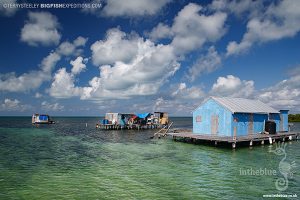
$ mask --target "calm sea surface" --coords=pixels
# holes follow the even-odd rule
[[[165,139],[149,139],[155,131],[151,130],[143,131],[103,131],[94,129],[99,118],[77,117],[56,117],[57,124],[37,127],[31,126],[31,117],[0,117],[0,199],[119,199],[263,199],[263,194],[297,194],[298,198],[289,199],[300,199],[300,141],[286,142],[286,169],[292,172],[288,179],[288,188],[281,192],[275,188],[276,179],[283,177],[278,168],[283,156],[276,155],[272,150],[276,150],[276,145],[255,146],[251,149],[247,148],[240,148],[236,150],[199,145],[188,144]],[[192,118],[173,118],[176,128],[192,128]],[[266,175],[240,174],[246,170],[261,170],[276,170],[277,174]],[[293,130],[300,131],[300,123],[294,123]],[[290,169],[289,164],[293,162],[297,164]]]

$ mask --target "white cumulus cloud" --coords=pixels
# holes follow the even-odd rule
[[[137,17],[152,16],[158,13],[164,6],[168,4],[172,0],[158,0],[154,1],[150,0],[129,0],[125,1],[117,0],[91,0],[91,3],[94,4],[100,5],[100,7],[98,8],[85,8],[81,10],[86,13],[90,13],[100,17],[119,17],[130,18]]]
[[[187,75],[186,73],[186,78],[191,81],[193,81],[201,75],[205,73],[210,73],[218,69],[221,65],[222,60],[220,55],[218,53],[213,46],[209,48],[207,54],[202,56],[198,59],[195,62],[189,69]]]
[[[57,20],[56,16],[55,16],[48,12],[29,12],[28,17],[29,18],[26,22],[24,26],[21,31],[21,41],[22,41],[32,46],[36,46],[41,45],[45,46],[56,45],[58,44],[61,38],[61,35],[58,30],[59,26],[58,20]]]
[[[201,98],[199,99],[192,99],[195,101],[193,102],[186,101],[186,99],[178,99],[172,100],[164,99],[163,97],[159,97],[151,104],[153,104],[152,109],[154,111],[160,111],[167,112],[171,115],[184,116],[188,115],[189,117],[191,113],[195,108],[195,107],[199,105],[202,100]],[[149,107],[147,110],[151,110]]]
[[[43,82],[44,80],[51,79],[51,75],[50,77],[49,74],[44,74],[43,72],[39,71],[30,71],[32,72],[25,73],[17,77],[15,73],[1,74],[0,75],[0,91],[19,92],[24,92],[29,90],[38,88]]]
[[[200,99],[204,97],[205,95],[205,93],[200,89],[202,88],[193,86],[189,88],[187,87],[186,83],[180,83],[177,88],[176,90],[171,93],[171,96],[177,99],[185,99],[189,100],[194,99]]]
[[[51,87],[49,91],[50,96],[52,96],[58,98],[68,98],[74,96],[76,96],[75,91],[74,78],[71,74],[66,71],[66,68],[61,68],[55,73]]]
[[[155,41],[161,38],[170,38],[175,34],[172,31],[170,27],[162,23],[160,23],[155,27],[154,27],[152,31],[149,34],[150,39],[154,41]]]
[[[239,78],[232,75],[228,75],[227,77],[220,77],[218,78],[216,83],[214,83],[210,92],[210,94],[217,96],[232,97],[251,97],[252,94],[253,96],[254,90],[254,81],[250,80],[251,81],[241,80]]]
[[[18,100],[17,99],[13,99],[5,98],[3,103],[1,105],[0,110],[3,111],[20,111],[22,112],[31,108],[31,106],[23,104]]]
[[[142,39],[135,36],[129,35],[121,31],[117,28],[113,28],[115,29],[110,29],[107,31],[106,38],[105,40],[100,40],[93,43],[91,47],[93,63],[96,65],[107,64],[112,64],[118,61],[127,63],[132,60],[134,56],[136,56],[138,48],[138,44]]]
[[[84,70],[86,69],[86,65],[82,62],[84,61],[83,57],[80,56],[78,57],[73,61],[72,61],[69,63],[73,66],[71,70],[72,74],[76,74],[75,75],[80,73]]]
[[[233,41],[230,42],[227,47],[227,56],[240,54],[246,51],[256,43],[262,43],[281,39],[295,36],[300,30],[300,11],[299,13],[300,5],[300,1],[296,0],[285,0],[272,3],[259,14],[257,14],[251,17],[247,24],[247,30],[242,39],[240,43]]]
[[[123,98],[129,98],[135,96],[148,95],[155,94],[159,89],[161,85],[179,69],[179,65],[172,46],[168,45],[156,45],[151,41],[147,39],[145,40],[137,35],[135,34],[127,34],[117,29],[112,29],[107,32],[106,40],[101,40],[94,43],[91,48],[93,53],[93,61],[95,65],[99,65],[100,75],[90,80],[88,87],[83,88],[83,93],[81,98],[93,99],[112,98],[122,99]]]
[[[36,92],[34,97],[38,99],[38,98],[42,98],[43,96],[41,93],[37,92]]]
[[[60,103],[50,103],[46,101],[43,101],[41,104],[41,108],[46,111],[62,111],[64,110],[64,106],[59,104]]]
[[[157,1],[149,0],[129,0],[125,1],[115,0],[106,0],[106,4],[103,10],[104,15],[110,17],[110,16],[114,17],[118,17],[122,16],[129,17],[137,16],[152,15],[156,14],[160,9],[172,0],[155,0]]]
[[[40,70],[36,70],[30,71],[19,76],[17,76],[14,72],[5,74],[0,74],[0,91],[19,92],[24,92],[35,89],[39,88],[44,81],[47,81],[51,79],[51,73],[54,68],[56,64],[61,58],[61,56],[54,52],[53,52],[43,59],[40,65]]]
[[[153,39],[157,40],[160,38],[164,38],[173,37],[171,44],[176,50],[178,54],[183,54],[201,47],[206,42],[213,42],[221,38],[224,34],[226,30],[224,26],[227,15],[222,12],[216,12],[210,15],[206,15],[201,13],[203,9],[200,5],[193,3],[189,3],[179,12],[175,18],[172,26],[170,27],[161,23],[151,31],[150,35]]]
[[[62,68],[57,71],[54,76],[53,81],[49,90],[50,97],[51,96],[57,98],[67,98],[75,96],[81,96],[81,94],[83,90],[83,88],[75,86],[75,76],[79,74],[80,72],[86,68],[86,66],[83,62],[83,58],[79,56],[74,60],[69,63],[73,66],[71,70],[71,74],[66,71],[66,68]]]
[[[85,46],[86,43],[88,39],[80,36],[77,38],[72,42],[67,42],[69,41],[62,42],[59,46],[56,51],[57,52],[62,55],[66,56],[75,55],[79,55],[83,50],[77,47],[80,47]]]
[[[263,8],[263,1],[243,0],[244,1],[236,0],[214,0],[209,6],[210,9],[212,10],[223,11],[229,13],[233,13],[235,16],[240,17],[246,14],[250,16],[248,17],[252,17],[260,13]]]
[[[262,89],[258,94],[258,98],[263,101],[269,104],[278,109],[292,109],[296,111],[300,111],[299,107],[300,105],[300,71],[300,67],[298,67],[293,75],[287,79],[281,81],[273,86],[269,87],[270,88]]]
[[[172,45],[181,52],[185,52],[193,50],[200,47],[207,41],[213,42],[222,37],[225,32],[224,23],[227,17],[225,13],[218,12],[207,16],[199,13],[202,9],[201,5],[191,3],[186,6],[180,11],[175,19],[172,27],[172,31],[174,32],[175,37],[173,38]]]
[[[41,62],[39,66],[40,70],[33,70],[22,74],[18,76],[13,72],[4,74],[0,74],[0,91],[17,92],[25,92],[39,88],[45,81],[51,80],[52,72],[55,68],[56,64],[60,61],[63,55],[66,56],[73,54],[78,54],[75,52],[80,52],[80,47],[84,46],[88,38],[84,38],[80,36],[74,40],[73,43],[64,42],[54,51],[49,53],[49,55],[44,58]],[[78,73],[86,68],[80,65],[79,59],[73,63],[75,67],[73,68],[74,73]],[[66,43],[70,45],[72,50],[67,50],[64,47]],[[84,60],[80,62],[87,62],[87,60]]]
[[[49,55],[42,60],[40,67],[41,68],[43,72],[48,73],[52,71],[55,67],[55,66],[60,59],[61,59],[61,55],[55,52],[51,52]]]

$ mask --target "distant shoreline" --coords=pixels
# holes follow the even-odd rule
[[[288,122],[300,122],[300,114],[289,114],[288,117]]]

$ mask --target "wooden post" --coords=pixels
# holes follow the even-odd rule
[[[237,132],[237,127],[235,125],[234,130],[234,140],[236,140]]]
[[[264,145],[264,140],[262,140],[261,143],[261,145]]]
[[[269,137],[269,144],[272,144],[272,139],[273,138]]]
[[[253,141],[251,139],[249,146],[251,147],[253,145]]]

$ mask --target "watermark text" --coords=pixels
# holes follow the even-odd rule
[[[0,4],[0,7],[2,7],[6,9],[98,9],[102,8],[102,4],[100,3],[2,3],[4,4]]]
[[[256,169],[251,168],[245,169],[241,169],[241,167],[239,171],[240,175],[251,176],[275,176],[277,175],[277,171],[273,169],[262,168]]]

